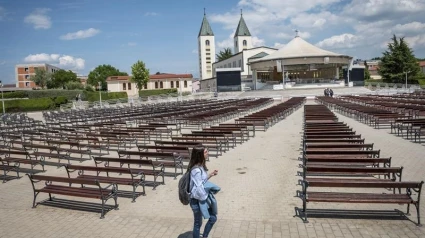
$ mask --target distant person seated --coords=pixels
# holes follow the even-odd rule
[[[329,89],[329,93],[330,97],[334,97],[333,96],[334,93],[332,89]]]

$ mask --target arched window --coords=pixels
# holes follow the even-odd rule
[[[163,82],[161,80],[160,84],[160,88],[163,88]]]
[[[208,40],[205,41],[206,46],[210,46],[210,41]]]
[[[158,82],[155,82],[155,87],[157,90],[158,86]]]
[[[184,88],[187,88],[187,81],[185,79],[184,84]]]
[[[179,88],[179,81],[176,81],[176,88]]]
[[[243,46],[247,46],[247,41],[245,40],[243,40]]]
[[[171,88],[174,88],[174,81],[169,82],[171,83]]]

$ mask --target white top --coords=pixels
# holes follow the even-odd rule
[[[203,201],[207,199],[208,195],[204,188],[203,184],[208,180],[208,175],[204,168],[201,166],[196,166],[192,168],[190,176],[190,189],[191,193],[190,197],[198,200]]]
[[[251,60],[253,62],[282,59],[298,58],[309,57],[314,57],[337,56],[343,56],[343,55],[336,53],[324,50],[307,42],[300,37],[296,37],[288,43],[284,47],[273,53],[264,57],[260,58],[257,60]]]

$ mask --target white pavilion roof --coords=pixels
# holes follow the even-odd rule
[[[257,62],[264,61],[295,58],[313,57],[340,56],[345,56],[340,54],[329,51],[324,50],[309,43],[301,38],[297,36],[282,48],[275,52],[271,54],[254,61],[252,62]]]

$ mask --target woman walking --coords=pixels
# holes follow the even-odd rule
[[[211,230],[217,219],[217,203],[213,194],[217,193],[220,189],[219,187],[207,181],[212,177],[217,175],[219,171],[215,170],[209,174],[207,173],[206,160],[208,156],[208,150],[203,147],[196,147],[192,149],[191,159],[188,166],[188,171],[190,171],[190,203],[194,216],[193,238],[199,238],[201,234],[200,233],[203,218],[208,219],[208,221],[203,231],[202,237],[208,237],[209,233]]]

